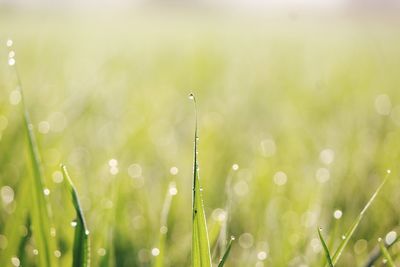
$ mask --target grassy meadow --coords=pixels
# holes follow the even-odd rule
[[[178,12],[114,13],[55,13],[44,11],[30,12],[3,9],[0,15],[0,266],[39,266],[39,230],[33,226],[48,206],[36,207],[33,182],[34,170],[24,123],[22,101],[18,85],[17,69],[41,157],[44,176],[44,198],[51,206],[49,231],[54,251],[50,256],[57,266],[71,266],[73,260],[75,211],[67,179],[59,164],[65,164],[77,191],[90,235],[90,266],[191,266],[192,219],[193,147],[195,111],[188,95],[192,92],[196,95],[198,112],[198,156],[205,216],[207,220],[213,262],[217,264],[225,240],[235,237],[226,266],[248,267],[279,266],[325,266],[325,255],[317,230],[319,226],[332,255],[347,231],[390,170],[390,177],[365,214],[335,266],[363,266],[379,249],[378,237],[391,248],[386,249],[394,264],[400,265],[400,243],[396,243],[400,220],[400,74],[400,27],[397,21],[354,20],[346,18],[322,18]],[[377,258],[375,266],[391,266],[387,256]],[[8,63],[10,50],[15,51],[16,64],[10,67]],[[13,40],[12,47],[7,47],[8,38]],[[164,262],[156,262],[161,255]]]

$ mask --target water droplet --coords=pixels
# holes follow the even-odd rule
[[[39,253],[37,249],[33,249],[32,252],[34,255],[38,255],[38,253]]]
[[[262,261],[266,259],[267,257],[267,252],[265,251],[260,251],[259,253],[258,251],[257,258]]]
[[[115,175],[118,174],[119,170],[118,167],[112,166],[114,167],[110,167],[110,171],[111,175]]]
[[[56,235],[56,229],[53,227],[51,227],[50,230],[50,235],[53,237],[57,236]]]
[[[286,173],[285,173],[281,171],[280,171],[276,173],[275,174],[273,178],[275,184],[279,186],[281,186],[285,185],[287,181],[287,177]]]
[[[239,165],[237,164],[233,164],[232,166],[232,170],[237,171],[239,169]]]
[[[166,234],[168,232],[168,228],[165,226],[161,226],[160,229],[160,233],[162,234]]]
[[[175,167],[171,167],[170,169],[170,173],[173,175],[177,175],[179,171],[177,167],[173,166]]]
[[[160,250],[157,248],[152,248],[151,253],[152,255],[156,257],[157,256],[160,254]]]
[[[71,221],[71,225],[72,227],[76,227],[77,226],[77,222],[78,221],[75,220]]]
[[[14,257],[11,258],[11,262],[13,266],[18,267],[20,266],[20,262],[19,258],[14,256]]]
[[[54,256],[58,258],[62,257],[61,256],[61,251],[57,250],[54,251]]]
[[[395,241],[397,237],[397,233],[395,231],[391,231],[385,236],[385,240],[386,244],[391,245],[394,241],[395,243]]]
[[[117,167],[118,165],[118,161],[115,159],[110,159],[108,163],[110,167]]]
[[[342,212],[342,211],[338,209],[336,210],[335,210],[333,214],[334,218],[338,220],[339,219],[341,218],[343,213]]]
[[[391,172],[391,170],[389,168],[387,171],[387,174],[390,174]]]
[[[335,152],[331,149],[327,148],[327,149],[322,150],[319,155],[320,161],[326,165],[330,165],[334,160],[335,156]]]
[[[382,238],[379,237],[377,241],[380,242],[382,242]]]
[[[243,248],[247,249],[252,247],[254,243],[254,239],[252,234],[248,233],[243,233],[239,238],[239,245]]]
[[[106,249],[102,248],[100,248],[97,250],[97,254],[100,256],[105,256],[106,254]]]
[[[171,184],[169,189],[169,193],[172,197],[173,196],[177,195],[178,191],[175,184]]]
[[[4,204],[9,204],[14,201],[14,191],[11,187],[7,186],[3,186],[2,188],[1,186],[0,192],[1,198]]]
[[[85,234],[88,235],[90,234],[90,231],[89,230],[85,230]]]
[[[50,129],[50,125],[49,122],[45,121],[41,121],[40,123],[39,121],[38,127],[38,131],[43,134],[47,134],[48,133]]]
[[[322,232],[322,227],[319,227],[319,231]]]
[[[21,92],[17,89],[16,89],[12,91],[11,91],[9,96],[9,100],[10,104],[15,105],[19,104],[22,98]]]
[[[61,171],[55,171],[52,176],[53,181],[56,183],[61,183],[63,180],[63,173],[62,175]]]
[[[330,171],[326,168],[319,168],[316,172],[315,176],[317,181],[320,183],[324,183],[328,181],[330,178]]]
[[[14,58],[15,56],[15,50],[14,52],[13,50],[9,52],[8,57],[10,58]]]
[[[10,66],[14,66],[16,62],[14,58],[9,58],[8,61],[8,65]]]
[[[8,39],[6,42],[6,46],[9,47],[11,47],[13,44],[13,40],[12,39]]]
[[[46,187],[43,191],[44,195],[48,196],[50,194],[50,190],[47,188]]]
[[[343,240],[347,238],[345,237],[347,236],[343,235],[341,237]]]
[[[128,168],[128,173],[131,178],[138,178],[142,176],[142,167],[138,164],[131,164]]]
[[[190,100],[194,100],[194,94],[192,93],[190,93],[188,97],[189,97]]]

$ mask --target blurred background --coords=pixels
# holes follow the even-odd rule
[[[14,67],[18,69],[42,156],[57,237],[60,266],[71,266],[74,210],[64,186],[59,164],[66,163],[78,190],[91,234],[92,250],[92,266],[151,266],[159,235],[161,211],[169,182],[174,181],[178,192],[172,201],[166,251],[166,266],[190,266],[191,222],[191,194],[193,149],[194,109],[187,97],[191,91],[197,95],[199,118],[199,159],[206,213],[210,227],[228,219],[228,234],[237,237],[227,266],[322,266],[323,254],[316,229],[322,227],[330,248],[333,250],[390,168],[392,176],[358,228],[337,266],[363,266],[376,246],[378,236],[390,241],[396,238],[399,225],[400,91],[400,41],[399,0],[300,0],[270,1],[254,0],[214,1],[106,0],[68,1],[0,0],[0,266],[16,266],[11,257],[17,257],[22,266],[37,266],[35,243],[26,221],[31,199],[23,190],[24,181],[32,178],[21,112],[21,101]],[[15,66],[10,66],[8,40],[13,40]],[[400,252],[400,246],[394,245],[390,251],[395,259]],[[230,201],[229,213],[224,209]]]

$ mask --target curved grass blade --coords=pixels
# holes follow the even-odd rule
[[[57,266],[53,252],[55,247],[55,239],[51,237],[50,230],[52,224],[51,221],[51,209],[50,204],[44,194],[45,190],[44,173],[42,168],[41,159],[35,135],[31,121],[29,112],[26,106],[22,86],[22,84],[16,64],[14,60],[14,68],[17,80],[18,89],[17,89],[21,96],[21,102],[23,117],[24,127],[26,131],[28,143],[29,155],[31,160],[33,173],[32,188],[33,188],[32,192],[33,202],[31,213],[33,234],[39,253],[39,265],[45,267],[50,267]]]
[[[227,248],[221,260],[218,265],[218,267],[223,267],[225,263],[229,256],[232,244],[235,239],[233,236],[232,236],[227,246]]]
[[[396,267],[393,260],[388,251],[381,237],[380,239],[379,237],[378,241],[380,248],[382,254],[387,261],[387,265],[391,267]]]
[[[381,190],[388,179],[388,178],[390,174],[390,170],[387,170],[387,174],[385,178],[382,183],[381,183],[373,194],[356,219],[348,230],[345,235],[345,237],[340,244],[338,248],[335,252],[332,258],[332,262],[334,266],[335,265],[339,259],[344,249],[355,231],[364,216],[365,213],[373,202]]]
[[[72,197],[72,201],[76,212],[76,219],[73,223],[75,228],[75,232],[73,250],[73,260],[72,267],[86,267],[90,266],[90,247],[89,234],[79,200],[77,192],[68,173],[65,165],[61,165],[61,169],[65,180],[67,181],[66,186]]]
[[[369,255],[367,258],[367,260],[362,266],[366,267],[370,267],[374,266],[374,263],[378,260],[382,253],[382,252],[379,247],[379,245],[377,245]],[[385,243],[384,244],[387,250],[398,242],[400,241],[400,237],[398,235],[397,238],[390,243],[389,244]]]
[[[164,202],[161,214],[161,224],[160,231],[158,248],[159,250],[159,254],[157,255],[153,266],[156,267],[161,267],[165,266],[164,262],[165,254],[166,240],[168,229],[168,224],[167,226],[169,212],[172,200],[172,199],[177,193],[176,185],[174,182],[170,182],[169,184],[167,193]]]
[[[322,228],[318,228],[318,232],[319,238],[323,247],[326,257],[327,261],[329,266],[332,267],[334,266],[332,262],[331,256],[329,250],[323,237],[321,231],[322,233]]]
[[[197,117],[197,113],[196,100],[194,95],[190,93],[189,98],[193,100],[194,105],[195,109],[195,126],[194,155],[193,178],[192,212],[193,218],[192,241],[192,267],[211,267],[211,260],[209,240],[208,236],[206,220],[203,203],[202,192],[199,175],[198,156],[198,142]]]

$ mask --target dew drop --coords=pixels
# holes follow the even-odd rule
[[[39,253],[37,249],[33,249],[32,252],[34,255],[38,255],[38,253]]]
[[[89,230],[85,230],[85,234],[88,235],[90,234],[90,231]]]
[[[170,173],[173,175],[177,175],[179,171],[177,167],[173,166],[175,167],[171,167],[170,169]]]
[[[100,256],[105,256],[106,254],[106,250],[104,248],[100,248],[97,250],[97,254]]]
[[[390,245],[394,243],[397,238],[397,233],[395,231],[391,231],[385,236],[385,240],[386,244]]]
[[[13,266],[18,267],[20,266],[20,262],[19,258],[14,256],[14,257],[11,258],[11,262]]]
[[[71,225],[72,227],[76,227],[77,226],[77,222],[78,221],[75,220],[71,221]]]
[[[11,47],[13,44],[13,40],[9,39],[6,41],[6,46],[9,47]]]
[[[61,256],[61,251],[57,250],[54,251],[54,256],[58,258],[62,257]]]
[[[239,165],[237,164],[233,164],[232,166],[232,170],[235,171],[237,171],[239,169]]]
[[[161,226],[160,229],[160,233],[162,234],[166,234],[168,232],[168,228],[165,226]]]
[[[338,220],[339,219],[342,217],[343,213],[341,210],[337,209],[338,210],[335,210],[333,214],[334,218]]]
[[[16,62],[14,58],[9,58],[8,61],[8,65],[10,66],[14,66]]]
[[[260,251],[259,253],[258,251],[257,258],[261,261],[262,261],[266,259],[267,258],[267,254],[266,251]]]
[[[341,235],[343,236],[341,237],[343,240],[347,238],[346,237],[345,235]]]
[[[50,194],[50,190],[47,188],[46,187],[43,191],[44,195],[48,196]]]
[[[56,235],[56,229],[53,227],[51,227],[50,230],[50,235],[53,237],[57,236]]]
[[[194,98],[194,94],[192,93],[190,93],[189,96],[188,96],[190,100],[193,100]]]
[[[157,248],[152,248],[151,253],[154,257],[158,256],[160,254],[160,250]]]

